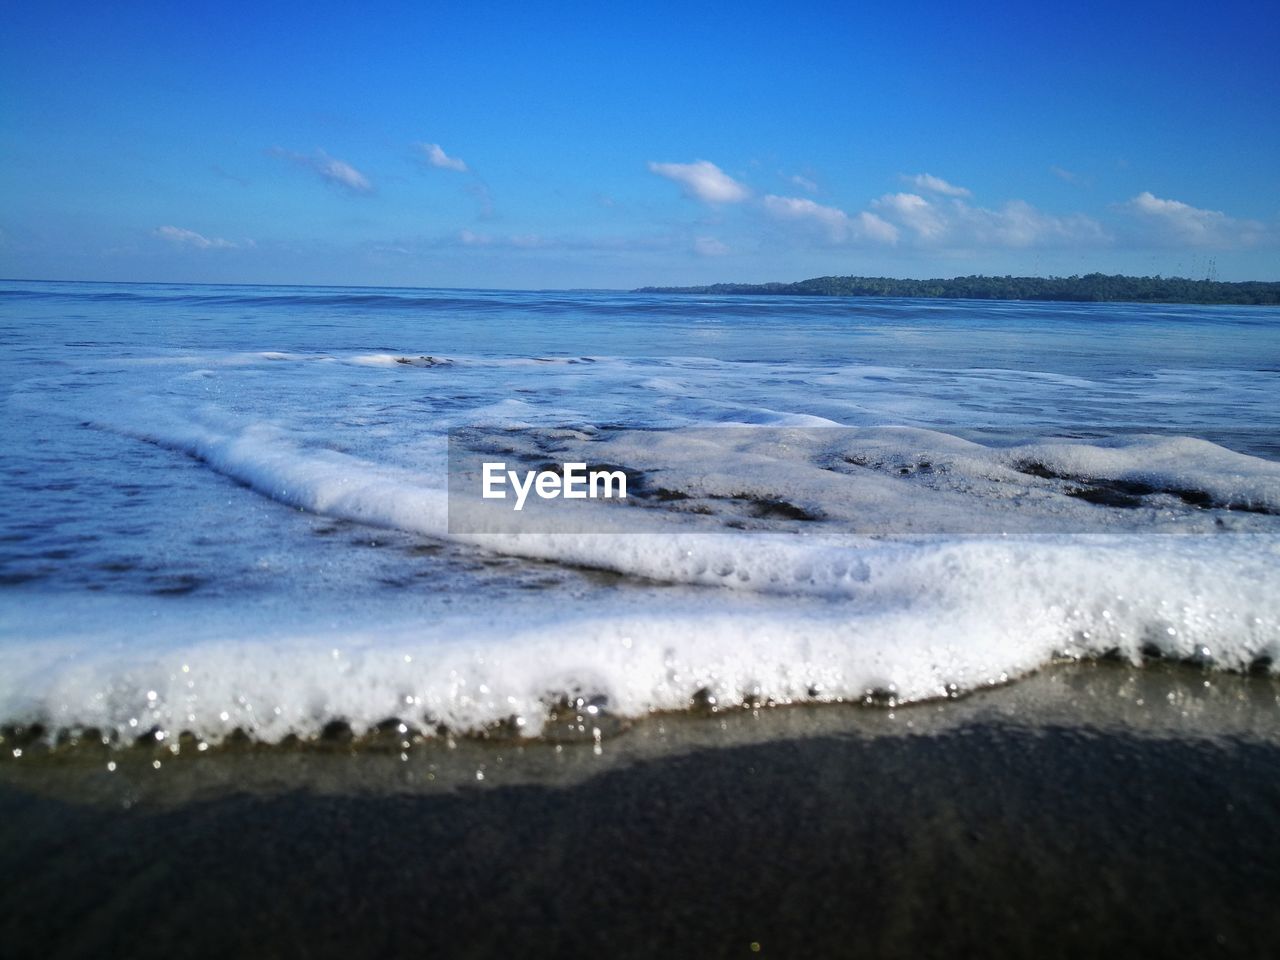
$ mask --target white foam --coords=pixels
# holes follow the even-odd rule
[[[847,602],[817,606],[786,599],[745,604],[715,593],[695,601],[664,599],[643,612],[625,604],[582,607],[551,596],[477,619],[347,625],[230,622],[225,611],[207,606],[178,613],[153,602],[114,603],[84,599],[45,608],[32,604],[6,610],[0,706],[5,715],[65,727],[85,725],[134,736],[155,727],[216,739],[239,727],[262,739],[315,735],[333,718],[346,718],[360,732],[391,716],[419,726],[472,730],[516,717],[535,735],[550,704],[566,694],[605,698],[608,710],[625,715],[686,707],[696,694],[720,702],[859,699],[872,693],[901,702],[962,692],[1014,678],[1060,657],[1086,657],[1114,651],[1137,662],[1144,647],[1230,669],[1244,669],[1259,658],[1280,656],[1280,620],[1273,588],[1279,559],[1274,543],[1258,543],[1234,556],[1205,556],[1192,541],[1152,562],[1145,544],[1101,538],[1100,542],[1064,544],[968,542],[912,549],[882,544],[861,556],[864,577]]]
[[[1276,517],[1194,509],[1171,496],[1136,510],[1107,509],[1066,495],[1068,480],[1029,472],[1028,463],[1070,479],[1141,482],[1256,508],[1280,508],[1280,466],[1199,440],[1153,436],[989,446],[930,429],[871,426],[824,431],[834,418],[805,408],[787,391],[753,397],[759,364],[748,375],[716,362],[493,363],[463,356],[436,370],[408,369],[394,359],[407,353],[370,357],[183,357],[166,376],[129,367],[26,382],[14,402],[183,452],[280,503],[329,517],[464,542],[492,553],[616,571],[632,579],[632,588],[583,600],[553,589],[495,603],[483,614],[336,619],[323,605],[264,618],[197,596],[181,601],[12,593],[0,615],[0,718],[99,727],[127,735],[152,729],[217,738],[239,727],[265,739],[314,734],[338,717],[363,730],[388,717],[465,731],[519,716],[534,734],[550,702],[567,693],[598,695],[622,715],[684,707],[699,693],[726,704],[748,700],[859,699],[874,691],[907,701],[962,692],[1022,675],[1059,658],[1120,654],[1137,661],[1145,648],[1235,671],[1280,654],[1280,556]],[[724,530],[722,514],[600,507],[590,515],[593,532],[528,531],[506,524],[489,533],[449,534],[444,431],[461,423],[501,428],[635,420],[641,410],[647,424],[769,424],[769,429],[639,435],[560,431],[557,449],[636,467],[693,497],[783,499],[828,518],[804,536],[782,523],[760,532]],[[895,533],[910,519],[920,537],[880,539],[841,531],[871,515]],[[985,535],[950,535],[945,524],[957,518]],[[1234,535],[1208,535],[1224,517]],[[1207,535],[1165,537],[1153,529]]]

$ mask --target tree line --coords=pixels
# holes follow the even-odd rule
[[[924,280],[847,276],[827,276],[790,283],[737,284],[729,283],[687,287],[643,287],[637,293],[792,295],[810,296],[926,298],[1090,302],[1148,302],[1207,304],[1280,305],[1280,282],[1226,282],[1169,277],[1135,277],[1094,273],[1082,276],[1056,277],[970,276]]]

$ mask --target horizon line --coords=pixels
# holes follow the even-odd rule
[[[0,283],[45,283],[174,286],[224,286],[262,288],[299,287],[319,289],[420,290],[469,291],[492,293],[634,293],[642,291],[675,291],[708,288],[718,286],[742,286],[763,287],[771,284],[792,285],[825,278],[851,278],[919,282],[957,280],[971,278],[998,279],[1066,280],[1091,276],[1118,277],[1133,279],[1179,280],[1191,283],[1211,283],[1227,285],[1248,284],[1280,284],[1280,279],[1218,280],[1206,277],[1196,278],[1175,275],[1107,273],[1096,271],[1060,276],[1056,275],[975,273],[918,278],[855,274],[822,274],[795,280],[743,281],[735,280],[677,284],[653,283],[638,287],[488,287],[466,286],[421,286],[397,284],[344,284],[293,282],[205,281],[114,280],[19,277],[0,277]]]

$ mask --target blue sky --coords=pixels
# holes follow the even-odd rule
[[[1055,9],[1029,4],[585,4],[270,4],[67,4],[50,2],[9,6],[0,52],[0,276],[27,278],[543,288],[801,279],[826,274],[929,276],[1111,272],[1279,280],[1280,270],[1280,19],[1273,4],[1081,3]]]

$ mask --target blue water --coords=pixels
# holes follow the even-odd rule
[[[1060,525],[1082,517],[1104,531],[1167,522],[1267,533],[1280,472],[1280,308],[488,291],[0,282],[0,483],[0,669],[1,713],[119,725],[146,712],[214,734],[239,722],[268,735],[308,730],[336,712],[377,722],[409,688],[431,714],[464,725],[535,703],[549,689],[598,685],[625,711],[667,707],[711,684],[731,699],[744,689],[853,691],[874,679],[923,695],[1023,671],[1069,649],[1096,654],[1099,634],[1121,649],[1159,637],[1176,646],[1224,636],[1224,665],[1237,667],[1277,644],[1275,550],[1209,541],[1117,554],[1103,563],[1075,542],[1059,541],[1013,560],[1001,547],[960,540],[906,550],[822,537],[770,553],[733,520],[703,559],[696,544],[672,553],[628,541],[483,543],[448,537],[440,522],[449,429],[553,431],[563,426],[853,428],[896,479],[897,461],[940,464],[935,485],[910,488],[985,517],[1027,502]],[[1101,445],[1064,454],[1103,479],[1139,476],[1157,492],[1130,511],[1065,496],[1070,481],[1017,474],[1000,450],[1063,442]],[[728,479],[769,501],[805,491],[823,515],[838,516],[858,475],[816,471],[812,452]],[[357,697],[330,668],[351,648],[362,650]],[[1040,573],[991,599],[991,576],[1013,564]],[[1144,586],[1122,603],[1106,599],[1118,569]],[[204,700],[185,692],[198,652],[207,653]],[[270,722],[243,712],[250,689],[273,702]],[[601,652],[615,641],[627,641],[626,669]],[[877,510],[910,516],[889,487]],[[1203,493],[1209,508],[1159,491]],[[446,648],[456,659],[420,674]],[[572,622],[574,643],[553,639]],[[687,470],[687,450],[666,465]],[[921,599],[941,581],[946,596]]]
[[[670,296],[604,292],[529,292],[371,288],[65,283],[0,281],[0,340],[10,361],[26,350],[110,348],[114,350],[245,349],[247,344],[278,351],[355,350],[423,343],[440,352],[632,356],[679,355],[733,361],[861,362],[911,367],[1000,368],[1089,376],[1142,373],[1161,369],[1280,372],[1280,309],[1272,307],[995,302],[863,298]]]

